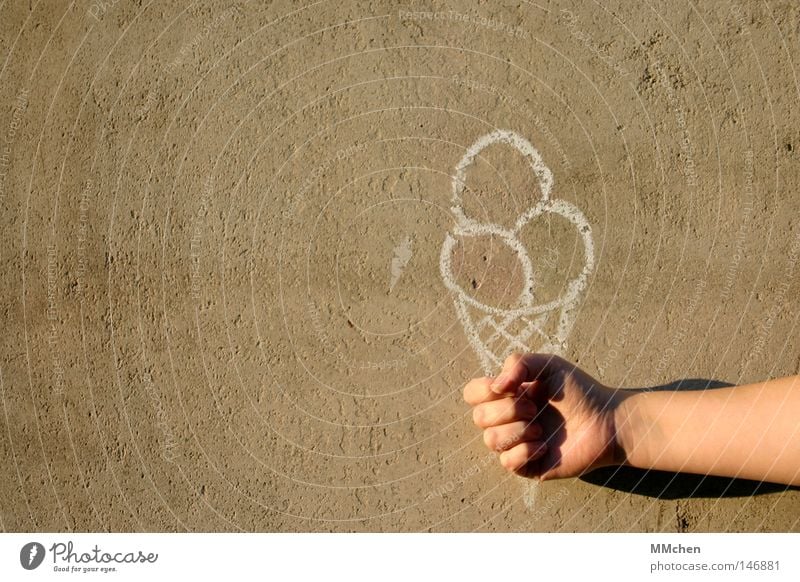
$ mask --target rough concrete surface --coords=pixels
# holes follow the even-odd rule
[[[684,476],[656,476],[666,489],[630,475],[544,483],[531,503],[527,484],[504,473],[485,448],[461,398],[462,385],[483,371],[440,273],[441,244],[454,227],[451,179],[466,149],[485,133],[505,128],[531,141],[554,176],[552,196],[578,207],[591,226],[595,258],[563,354],[609,384],[636,388],[692,379],[739,383],[800,372],[799,72],[800,5],[792,0],[699,2],[415,1],[232,2],[7,0],[0,5],[0,181],[3,332],[0,353],[0,526],[3,530],[384,531],[799,531],[800,492],[735,483],[699,483]],[[521,154],[505,143],[487,147],[467,170],[463,212],[481,223],[511,224],[541,197],[540,183]],[[451,254],[455,283],[493,306],[512,307],[526,281],[516,256],[497,235],[459,239]],[[580,236],[563,216],[539,216],[518,233],[535,269],[534,296],[539,304],[559,297],[586,259]]]

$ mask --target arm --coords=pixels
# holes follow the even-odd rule
[[[510,355],[498,378],[476,378],[465,386],[464,398],[473,408],[473,421],[484,431],[483,439],[487,446],[498,453],[503,467],[518,474],[543,480],[578,476],[599,467],[623,464],[640,468],[744,478],[800,485],[800,376],[735,387],[698,391],[659,391],[615,389],[604,385],[567,361],[549,354]]]
[[[800,484],[800,375],[755,384],[703,391],[663,392],[632,391],[624,397],[614,413],[618,444],[624,463],[636,467],[763,480],[796,485]]]

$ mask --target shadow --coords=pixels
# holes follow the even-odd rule
[[[659,499],[670,500],[692,498],[720,498],[747,497],[790,490],[800,490],[800,488],[779,484],[721,477],[638,469],[631,467],[605,467],[591,472],[581,477],[582,481],[616,490]]]
[[[669,500],[691,498],[722,498],[745,497],[791,490],[800,490],[800,487],[741,479],[640,469],[631,467],[612,467],[598,469],[581,477],[582,481],[603,487],[649,497]],[[731,386],[732,384],[707,379],[684,379],[649,389],[653,391],[670,390],[706,390]]]

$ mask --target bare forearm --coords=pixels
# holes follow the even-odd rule
[[[750,385],[702,391],[632,392],[626,395],[616,414],[618,437],[625,463],[636,467],[753,479],[800,485],[800,375]]]

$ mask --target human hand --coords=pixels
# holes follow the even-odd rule
[[[487,447],[500,453],[500,462],[506,470],[528,477],[537,477],[543,480],[578,476],[595,468],[624,462],[624,455],[618,443],[614,411],[629,394],[605,386],[572,364],[556,355],[530,354],[509,356],[498,378],[476,378],[464,387],[464,398],[473,408],[473,422],[484,431],[483,438]]]

